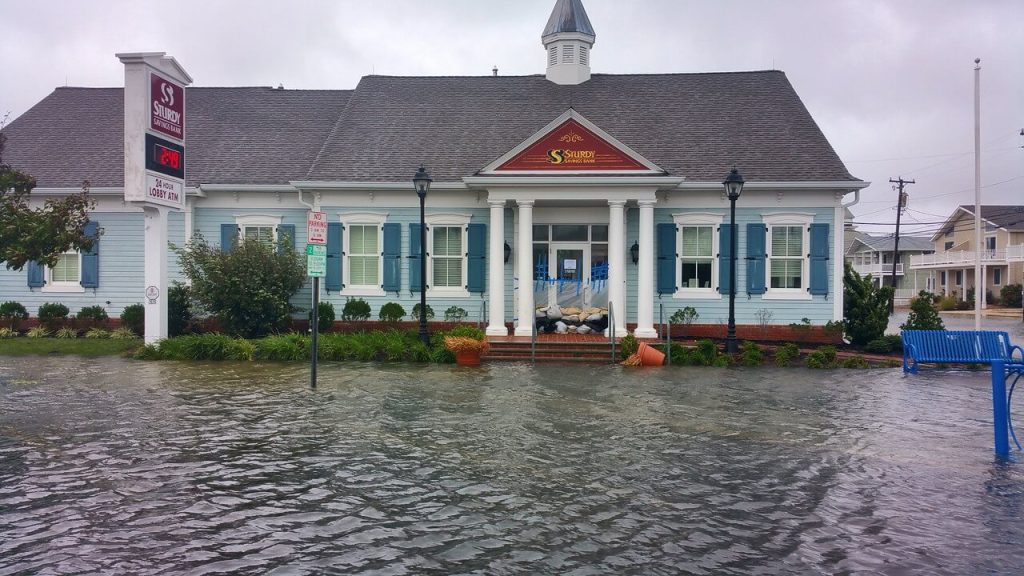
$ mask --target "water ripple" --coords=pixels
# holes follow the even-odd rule
[[[150,363],[54,358],[34,363],[0,359],[0,575],[48,573],[211,574],[591,574],[1020,573],[1024,565],[1016,551],[1023,542],[1024,478],[1018,465],[992,463],[987,376],[931,373],[906,379],[898,371],[820,372],[797,370],[625,370],[620,368],[504,365],[475,370],[417,366],[323,365],[319,390],[307,390],[305,368],[295,365]]]

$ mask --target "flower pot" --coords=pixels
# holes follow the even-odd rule
[[[460,351],[455,353],[456,364],[462,366],[480,366],[481,355],[479,351]]]
[[[637,354],[639,355],[641,361],[641,365],[646,366],[663,366],[665,359],[665,354],[662,352],[650,346],[645,342],[641,342],[637,350]]]

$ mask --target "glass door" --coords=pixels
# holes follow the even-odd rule
[[[560,307],[577,307],[582,308],[589,303],[589,297],[590,245],[583,243],[552,243],[549,248],[550,276],[548,291],[548,303],[557,303]]]

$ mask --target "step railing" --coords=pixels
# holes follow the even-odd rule
[[[536,364],[536,355],[537,333],[537,319],[535,313],[531,323],[532,327],[531,334],[531,364]]]
[[[609,300],[608,305],[608,331],[610,343],[611,355],[611,360],[612,364],[616,364],[616,330],[613,301]]]
[[[482,305],[480,309],[480,314],[477,323],[477,329],[485,329],[489,322],[487,313],[488,309],[488,303],[486,299],[482,299]]]

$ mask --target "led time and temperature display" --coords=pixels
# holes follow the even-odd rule
[[[185,155],[183,146],[147,133],[145,138],[146,142],[146,169],[174,178],[184,179],[185,165]]]

